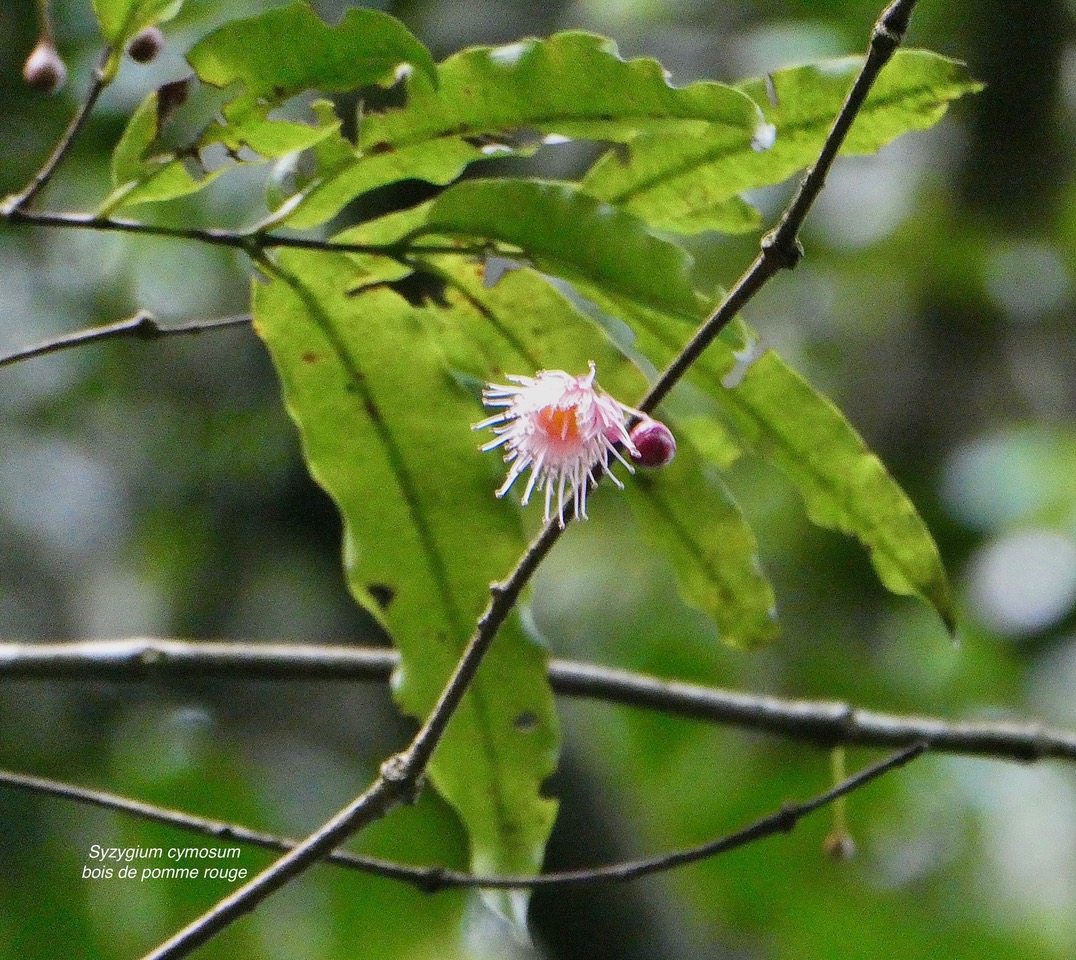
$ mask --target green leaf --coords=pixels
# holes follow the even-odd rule
[[[93,6],[105,38],[113,45],[122,46],[137,33],[146,27],[164,22],[173,18],[180,10],[183,0],[93,0]]]
[[[779,634],[773,588],[761,570],[756,539],[734,501],[712,467],[704,465],[688,434],[676,429],[677,453],[671,464],[653,473],[642,471],[626,486],[631,504],[652,549],[666,555],[674,567],[683,599],[715,620],[721,640],[737,647],[752,648],[772,641]]]
[[[755,227],[758,220],[729,205],[740,192],[781,182],[815,160],[844,99],[862,65],[862,58],[846,58],[779,71],[768,79],[749,80],[738,87],[762,105],[766,120],[776,128],[776,140],[769,150],[757,151],[722,127],[709,128],[690,138],[639,137],[622,152],[609,153],[593,167],[582,183],[585,191],[639,216],[656,228],[690,234],[708,230],[731,232]],[[981,88],[962,64],[926,51],[899,51],[875,83],[842,148],[845,154],[871,153],[905,132],[926,129],[939,121],[951,101]]]
[[[248,99],[278,103],[302,91],[316,89],[326,92],[342,92],[391,80],[401,64],[408,63],[433,78],[436,70],[428,50],[394,17],[371,10],[349,9],[338,26],[328,26],[304,3],[295,3],[290,6],[267,11],[251,18],[230,22],[202,39],[188,54],[188,61],[202,81],[222,88],[241,81]]]
[[[128,42],[142,29],[165,22],[176,16],[184,0],[93,0],[93,6],[104,36],[111,48],[108,58],[101,71],[106,80],[111,80],[118,69],[120,58]]]
[[[727,427],[719,421],[713,418],[693,416],[680,421],[678,434],[688,436],[691,442],[702,458],[722,471],[730,469],[743,453],[743,448]]]
[[[426,145],[411,149],[355,154],[342,161],[337,157],[331,166],[323,166],[318,177],[302,192],[292,197],[267,224],[284,225],[297,229],[308,229],[328,221],[353,199],[372,190],[408,179],[420,180],[437,185],[445,185],[455,179],[469,163],[488,158],[481,149],[460,138],[445,140],[432,150]]]
[[[159,135],[159,95],[155,90],[146,97],[129,120],[113,152],[111,167],[112,182],[114,187],[118,187],[128,182],[141,178],[147,170],[146,154]]]
[[[835,405],[786,365],[774,351],[768,350],[749,366],[740,384],[725,392],[733,398],[727,404],[746,434],[755,436],[766,455],[792,479],[804,500],[810,519],[817,525],[856,536],[863,543],[883,584],[893,593],[920,596],[934,607],[951,632],[956,627],[947,577],[936,544],[911,501]]]
[[[529,39],[505,46],[465,50],[439,65],[436,85],[423,75],[409,77],[407,103],[403,108],[365,117],[360,127],[357,154],[348,162],[324,169],[322,179],[308,190],[287,221],[294,227],[308,227],[326,221],[359,194],[400,179],[415,178],[442,185],[456,178],[468,163],[506,154],[528,154],[541,144],[532,134],[624,142],[646,131],[666,137],[693,137],[705,129],[725,129],[732,140],[749,145],[762,119],[758,106],[741,92],[716,82],[701,82],[681,88],[671,87],[660,64],[651,59],[623,60],[610,40],[590,34],[570,31],[543,40]],[[530,139],[516,137],[517,131],[530,131]]]
[[[282,163],[274,165],[267,185],[266,198],[270,211],[277,211],[288,202],[317,175],[316,171],[349,160],[354,154],[354,147],[341,132],[341,122],[337,116],[334,104],[328,100],[316,100],[309,106],[315,118],[315,126],[321,130],[320,134],[310,145],[310,155],[301,159],[294,154]],[[313,160],[313,172],[307,161],[308,157]]]
[[[470,426],[483,415],[477,395],[466,392],[448,370],[424,313],[384,285],[349,296],[355,268],[350,257],[293,251],[281,255],[273,281],[255,284],[253,302],[256,327],[269,348],[283,384],[286,405],[299,427],[310,472],[336,501],[345,523],[344,563],[351,593],[386,625],[402,655],[394,691],[403,709],[419,718],[426,715],[436,700],[489,598],[489,584],[509,572],[525,545],[517,512],[493,496],[500,471],[496,459],[482,454]],[[545,673],[546,652],[527,637],[515,616],[502,627],[475,682],[452,721],[430,769],[433,782],[459,813],[471,838],[473,868],[482,873],[536,872],[555,813],[555,803],[540,796],[540,786],[554,769],[558,741],[557,722]],[[526,896],[494,896],[500,908],[519,920]]]
[[[492,282],[488,267],[452,253],[412,257],[417,272],[427,277],[432,289],[441,286],[427,308],[427,320],[456,375],[477,386],[510,374],[531,375],[540,369],[558,369],[584,374],[591,360],[596,363],[600,385],[626,403],[635,402],[645,389],[645,380],[640,371],[546,278],[529,267],[509,269]],[[378,233],[376,222],[341,233],[339,240],[364,241]]]
[[[394,147],[458,136],[478,136],[526,127],[544,133],[576,138],[627,140],[642,132],[675,136],[689,135],[711,125],[727,128],[749,143],[762,119],[755,101],[723,83],[705,81],[678,88],[671,85],[662,65],[649,57],[625,62],[613,42],[601,36],[575,31],[556,34],[545,40],[527,39],[501,47],[468,49],[447,60],[438,70],[439,84],[436,90],[426,84],[412,83],[407,106],[371,118],[362,142]]]
[[[234,153],[247,146],[265,158],[275,158],[311,147],[339,131],[340,121],[320,110],[313,125],[269,117],[271,112],[294,95],[313,89],[335,93],[394,80],[401,65],[408,63],[435,78],[435,68],[428,50],[396,19],[376,11],[350,10],[336,27],[325,24],[307,5],[299,3],[226,24],[197,43],[187,56],[201,81],[222,88],[241,82],[244,91],[222,108],[223,121],[211,123],[199,141],[200,147],[220,143]]]
[[[245,145],[268,160],[310,148],[339,131],[340,123],[339,119],[318,117],[314,125],[291,121],[270,119],[268,114],[274,105],[253,102],[247,97],[225,105],[222,111],[224,122],[215,121],[208,126],[199,139],[199,146],[204,147],[217,143],[223,144],[231,153],[238,153]]]
[[[224,167],[196,179],[180,159],[164,158],[139,180],[129,182],[112,191],[102,204],[97,214],[106,216],[118,209],[144,203],[169,201],[198,192],[207,186],[223,173]]]
[[[223,168],[196,179],[183,161],[172,152],[153,156],[147,156],[159,136],[160,130],[159,93],[155,91],[147,96],[133,114],[113,152],[111,167],[112,182],[114,188],[99,208],[99,215],[106,215],[120,208],[148,202],[161,202],[192,194],[206,187],[223,172]]]
[[[464,181],[449,188],[434,201],[429,210],[427,228],[430,232],[460,234],[516,247],[542,269],[570,280],[579,279],[595,284],[613,297],[689,318],[701,317],[705,306],[692,287],[689,274],[691,259],[683,249],[651,234],[642,222],[565,184],[529,180]]]
[[[954,628],[954,613],[948,580],[935,542],[911,501],[837,407],[793,370],[771,349],[754,358],[751,345],[758,338],[740,321],[725,329],[694,365],[687,377],[721,404],[740,433],[788,476],[802,496],[810,519],[818,525],[854,536],[864,545],[883,585],[899,595],[917,595],[932,605],[951,632]],[[618,313],[635,330],[637,347],[659,368],[668,364],[694,331],[684,322],[621,300],[614,300],[597,287],[587,286],[581,292],[604,310]]]

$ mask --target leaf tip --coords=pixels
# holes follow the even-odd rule
[[[961,644],[960,638],[959,623],[956,616],[956,612],[952,604],[947,585],[942,604],[935,604],[936,609],[954,646],[958,648]]]

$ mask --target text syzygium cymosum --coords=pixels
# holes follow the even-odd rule
[[[115,847],[93,844],[88,851],[89,863],[83,864],[82,879],[89,880],[125,879],[143,882],[149,880],[220,880],[235,882],[248,878],[249,870],[244,867],[222,864],[221,860],[237,860],[241,855],[241,848],[236,846],[175,847],[141,846]]]

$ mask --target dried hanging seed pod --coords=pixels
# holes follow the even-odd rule
[[[164,36],[160,29],[154,25],[141,30],[130,42],[127,48],[127,52],[131,59],[140,64],[147,64],[153,61],[160,53],[164,44]]]
[[[67,73],[66,65],[58,53],[50,38],[42,37],[25,62],[23,69],[24,80],[32,89],[45,94],[52,94],[59,90],[65,82]]]

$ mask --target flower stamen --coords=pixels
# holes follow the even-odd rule
[[[633,473],[635,468],[619,451],[622,446],[634,458],[639,454],[627,430],[628,417],[642,415],[616,400],[595,385],[596,367],[591,361],[588,373],[577,377],[559,370],[541,371],[534,377],[508,376],[511,385],[489,384],[482,393],[485,406],[507,408],[475,425],[474,430],[492,428],[496,436],[480,448],[485,452],[504,445],[504,462],[510,465],[504,484],[495,492],[497,497],[504,496],[524,471],[531,469],[520,503],[526,506],[535,490],[544,491],[545,521],[550,521],[555,488],[558,521],[563,528],[566,492],[576,518],[586,518],[586,501],[589,490],[601,475],[608,475],[621,490],[624,484],[610,472],[610,454]]]

